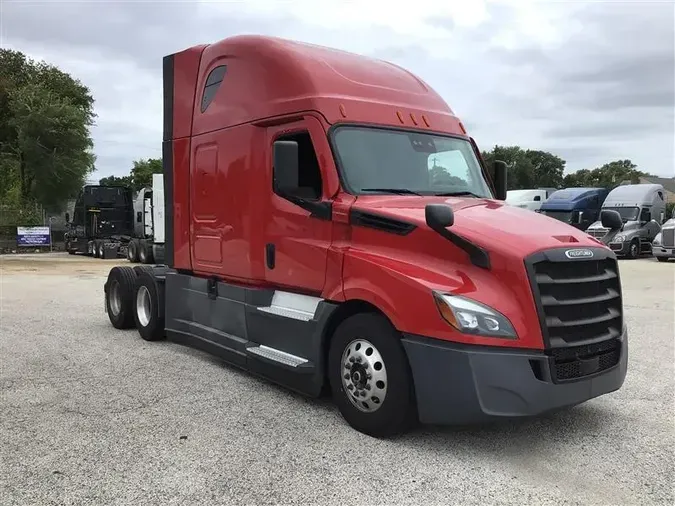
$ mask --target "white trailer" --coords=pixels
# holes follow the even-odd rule
[[[164,259],[165,226],[164,217],[164,197],[163,174],[153,174],[151,188],[144,188],[139,191],[134,203],[134,236],[129,243],[127,250],[127,257],[131,263],[141,262],[145,264],[162,263]]]

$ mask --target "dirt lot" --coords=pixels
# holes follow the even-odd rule
[[[675,261],[665,264],[649,259],[620,262],[630,340],[629,373],[622,390],[558,414],[534,420],[505,423],[487,428],[423,428],[397,440],[379,441],[350,430],[329,400],[308,400],[220,363],[207,355],[169,342],[146,343],[135,332],[112,329],[103,310],[103,280],[114,262],[55,254],[0,257],[0,503],[4,505],[51,504],[356,504],[597,504],[618,505],[673,504],[675,429],[674,394]]]

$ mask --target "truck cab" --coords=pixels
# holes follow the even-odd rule
[[[568,188],[558,190],[552,193],[546,201],[542,203],[539,213],[571,225],[580,230],[585,231],[588,227],[599,219],[601,207],[605,199],[609,192],[607,188]]]
[[[67,251],[71,254],[80,253],[102,256],[104,242],[108,240],[118,240],[122,237],[130,237],[133,233],[132,198],[131,190],[123,186],[113,186],[85,185],[78,195],[73,210],[73,217],[66,215],[67,230],[64,236]]]
[[[617,257],[638,258],[641,254],[652,253],[652,242],[658,234],[665,219],[666,205],[663,186],[659,184],[632,184],[616,186],[607,196],[601,208],[619,212],[624,224],[619,233],[615,235],[609,246],[616,253]],[[608,232],[599,220],[587,228],[587,233],[594,237],[602,237]]]
[[[404,432],[415,423],[461,424],[535,415],[575,405],[622,387],[629,353],[617,256],[600,241],[564,223],[506,204],[507,166],[501,161],[487,167],[473,138],[448,104],[421,78],[394,64],[334,49],[277,38],[252,36],[234,36],[212,44],[193,47],[164,57],[164,121],[163,166],[165,206],[165,264],[154,266],[115,266],[104,285],[105,308],[115,328],[136,327],[143,340],[168,339],[207,351],[238,367],[312,397],[329,391],[345,420],[358,431],[378,437]]]
[[[675,257],[675,209],[674,207],[671,217],[665,222],[663,224],[660,231],[653,240],[652,245],[653,253],[658,261],[665,262]]]
[[[506,200],[509,205],[533,211],[539,210],[544,202],[549,198],[551,194],[555,192],[556,188],[540,188],[536,189],[508,190]]]

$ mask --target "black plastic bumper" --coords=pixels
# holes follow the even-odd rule
[[[412,335],[405,335],[403,341],[414,379],[420,422],[428,424],[468,424],[484,422],[502,418],[516,418],[540,415],[550,411],[579,404],[599,396],[619,389],[623,384],[627,370],[627,333],[624,328],[620,341],[618,364],[591,375],[566,381],[554,382],[553,359],[541,352],[469,346]]]

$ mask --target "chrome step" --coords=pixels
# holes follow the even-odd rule
[[[292,367],[297,367],[308,362],[308,360],[267,346],[261,345],[251,347],[246,350],[251,353]]]

